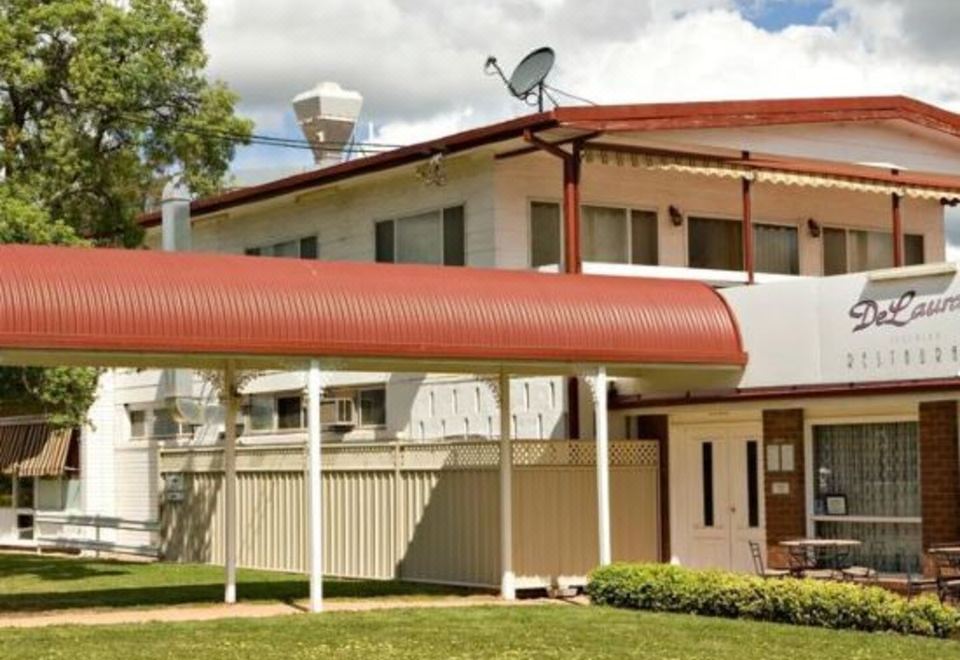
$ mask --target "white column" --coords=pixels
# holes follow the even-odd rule
[[[238,408],[238,399],[236,389],[235,369],[232,363],[228,363],[223,372],[223,394],[225,409],[224,476],[225,521],[224,525],[225,573],[225,603],[232,604],[236,602],[237,543],[238,539],[237,522],[236,444],[236,423]]]
[[[500,512],[501,534],[501,566],[502,570],[501,595],[506,600],[516,599],[513,565],[512,516],[512,452],[510,378],[508,373],[502,372],[499,378],[500,430]]]
[[[308,504],[310,608],[310,612],[320,612],[323,608],[323,533],[321,463],[321,424],[320,405],[322,394],[320,363],[314,359],[310,364],[308,379],[308,482],[309,500]]]
[[[599,564],[603,566],[611,563],[610,512],[609,485],[608,424],[607,395],[607,375],[605,366],[600,366],[597,370],[594,385],[596,452],[598,509]]]

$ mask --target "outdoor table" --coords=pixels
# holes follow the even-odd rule
[[[862,541],[851,539],[805,538],[783,541],[778,544],[792,551],[803,551],[805,557],[813,557],[812,565],[807,568],[820,569],[826,568],[837,569],[844,567],[828,564],[835,563],[835,556],[841,551],[849,552],[852,548],[860,546]]]
[[[928,548],[927,554],[935,556],[941,556],[946,563],[955,568],[960,568],[960,544],[954,545],[945,545]]]

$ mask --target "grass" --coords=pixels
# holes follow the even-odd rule
[[[137,563],[44,555],[0,554],[0,612],[31,612],[79,608],[107,608],[148,607],[221,602],[223,597],[223,569],[217,566],[158,563]],[[306,575],[241,569],[238,573],[238,595],[242,601],[291,601],[309,597]],[[329,579],[324,582],[325,598],[340,599],[401,596],[420,597],[467,593],[461,589],[396,581],[346,580]]]
[[[415,658],[423,660],[434,658],[605,658],[745,660],[753,657],[792,660],[823,660],[960,658],[960,643],[892,635],[838,631],[762,623],[567,605],[535,606],[410,609],[352,613],[335,613],[184,624],[155,624],[0,630],[0,647],[6,660],[58,658],[84,659],[193,658],[208,660],[243,658],[294,660],[304,658]]]

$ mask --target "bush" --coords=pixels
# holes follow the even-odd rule
[[[960,631],[960,613],[941,604],[930,595],[910,601],[881,588],[844,583],[794,579],[764,579],[754,576],[718,571],[701,571],[663,564],[615,564],[593,570],[586,589],[593,603],[627,608],[775,622],[840,629],[853,629],[865,631],[888,631],[942,638],[956,636]]]

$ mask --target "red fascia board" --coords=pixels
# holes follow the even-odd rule
[[[645,408],[662,408],[697,405],[739,403],[757,401],[795,399],[812,399],[857,396],[874,396],[919,393],[960,391],[960,378],[942,378],[841,383],[833,384],[810,384],[786,386],[746,388],[730,391],[661,398],[632,395],[623,395],[613,398],[610,403],[610,409],[623,410]]]
[[[437,153],[454,153],[518,137],[525,131],[538,131],[561,126],[594,132],[645,131],[690,128],[725,128],[745,126],[901,119],[960,138],[960,115],[902,96],[755,100],[563,107],[478,128],[322,169],[194,201],[190,211],[195,215],[210,214],[240,205],[250,203],[416,162]],[[137,222],[146,228],[160,224],[160,212],[142,214]]]

